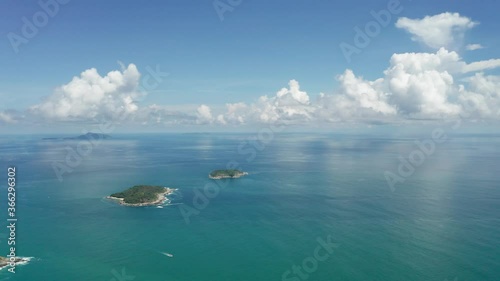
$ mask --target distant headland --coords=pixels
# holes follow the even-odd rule
[[[160,205],[168,200],[165,196],[172,194],[176,189],[158,186],[140,185],[136,185],[124,191],[112,194],[106,198],[116,201],[120,204],[126,206],[147,206]]]
[[[215,170],[210,173],[209,176],[210,179],[215,179],[234,178],[239,178],[243,176],[248,175],[248,173],[235,169],[228,169],[224,170]]]
[[[94,133],[90,132],[85,134],[74,137],[51,137],[41,138],[44,140],[78,140],[97,139],[107,139],[111,138],[111,136],[106,134]]]

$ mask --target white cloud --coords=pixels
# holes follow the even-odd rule
[[[496,59],[467,63],[455,52],[442,48],[435,53],[411,53],[395,54],[391,57],[389,66],[382,77],[371,81],[355,76],[351,70],[346,70],[344,74],[337,77],[341,87],[334,93],[329,95],[320,94],[318,100],[310,105],[307,112],[315,117],[317,122],[354,121],[368,122],[381,121],[399,121],[417,118],[432,119],[443,119],[455,117],[469,109],[465,106],[465,102],[473,99],[478,106],[474,109],[481,116],[486,116],[498,118],[498,112],[500,108],[500,76],[485,76],[477,72],[500,67],[500,60]],[[462,79],[470,73],[475,73],[474,77]],[[456,83],[464,80],[464,84]]]
[[[197,115],[198,119],[197,118],[197,123],[202,124],[211,123],[213,120],[213,118],[210,107],[206,105],[202,105],[198,107],[197,111]]]
[[[484,47],[480,44],[469,44],[467,45],[466,45],[465,49],[471,51],[477,50],[479,49],[483,49]]]
[[[253,111],[254,115],[259,121],[264,123],[273,122],[280,120],[282,121],[286,120],[296,122],[302,122],[311,119],[311,113],[313,109],[310,104],[308,93],[300,90],[299,82],[295,80],[289,80],[289,88],[283,88],[277,92],[275,97],[261,96],[256,104],[253,105],[251,110]]]
[[[439,118],[457,115],[461,110],[461,105],[454,102],[458,88],[455,84],[453,74],[462,75],[462,70],[467,64],[461,60],[457,53],[448,51],[441,48],[437,53],[411,53],[395,54],[391,57],[389,66],[384,72],[383,76],[373,81],[367,81],[360,77],[356,77],[352,71],[348,70],[342,75],[338,77],[340,84],[339,90],[333,95],[320,95],[318,115],[325,120],[334,121],[338,120],[349,121],[391,121],[413,118]]]
[[[15,122],[14,117],[9,114],[5,112],[0,112],[0,123],[8,123],[8,124],[12,123],[16,123],[16,120]]]
[[[462,67],[462,71],[465,73],[481,71],[500,67],[500,59],[489,59],[491,60],[480,61],[467,64],[464,63]]]
[[[445,70],[451,73],[465,73],[481,71],[500,67],[500,59],[493,59],[474,62],[469,64],[463,61],[461,57],[455,51],[449,51],[444,48],[440,48],[436,53],[410,53],[394,54],[391,58],[390,64],[393,66],[398,65],[404,65],[407,70],[412,73],[434,70],[439,71],[443,71]]]
[[[471,109],[465,106],[473,101],[477,117],[499,118],[498,113],[500,109],[500,76],[484,76],[480,71],[500,67],[500,60],[496,59],[467,63],[455,52],[441,48],[434,53],[410,53],[394,54],[389,61],[389,65],[381,77],[374,80],[367,80],[354,74],[353,70],[347,70],[337,77],[339,88],[331,94],[320,93],[314,100],[301,88],[298,81],[291,80],[288,87],[278,91],[275,96],[261,96],[255,103],[249,104],[242,103],[226,104],[226,112],[218,114],[216,119],[219,124],[241,124],[283,122],[290,124],[304,124],[328,122],[405,122],[416,119],[436,119],[443,120],[456,117]],[[206,120],[212,115],[206,114]]]
[[[196,112],[196,106],[173,106],[152,104],[152,105],[141,107],[135,112],[131,116],[135,122],[139,123],[143,125],[181,125],[192,124],[196,123],[197,117],[193,112]]]
[[[344,74],[338,77],[339,82],[341,83],[340,92],[352,106],[370,110],[377,113],[388,114],[396,114],[396,109],[387,103],[387,95],[383,89],[383,79],[378,79],[374,81],[367,81],[360,77],[356,77],[351,70],[346,70]]]
[[[242,102],[230,104],[226,104],[226,112],[221,113],[217,118],[217,121],[222,124],[231,124],[236,125],[240,124],[261,123],[270,123],[280,121],[295,123],[302,123],[313,120],[314,107],[311,105],[309,95],[304,91],[300,90],[299,82],[295,80],[289,80],[289,88],[283,88],[276,92],[275,96],[262,96],[254,103],[248,105]]]
[[[278,90],[275,95],[261,96],[252,103],[239,102],[222,105],[160,105],[154,104],[140,107],[133,101],[139,96],[138,87],[140,74],[133,63],[120,71],[113,71],[102,77],[93,69],[86,70],[67,84],[60,87],[42,103],[33,106],[29,109],[28,116],[58,121],[79,120],[94,120],[100,118],[115,118],[124,112],[128,113],[129,121],[137,124],[174,126],[181,125],[225,125],[230,126],[263,124],[276,122],[309,126],[314,123],[337,122],[362,123],[401,122],[417,119],[429,119],[446,120],[472,110],[466,105],[473,105],[473,117],[500,120],[500,76],[488,75],[483,72],[500,67],[500,58],[467,63],[456,52],[441,48],[434,53],[407,53],[393,54],[386,69],[378,78],[371,80],[356,75],[353,71],[348,69],[336,77],[340,87],[328,94],[321,93],[312,97],[301,88],[298,80],[290,80],[288,86]],[[0,122],[7,123],[22,119],[18,115],[0,111]]]
[[[117,118],[121,115],[136,112],[138,107],[133,100],[137,98],[141,95],[138,90],[140,76],[139,72],[134,64],[130,64],[127,68],[122,69],[122,71],[112,71],[104,76],[100,76],[96,69],[92,68],[82,72],[80,76],[75,77],[68,83],[57,88],[54,93],[45,99],[42,103],[35,105],[30,108],[31,113],[37,116],[44,118],[64,121],[65,120],[89,120],[96,119],[100,117],[113,118]]]
[[[223,120],[232,124],[241,124],[245,123],[246,117],[249,113],[249,108],[245,103],[239,102],[240,103],[226,104],[226,107],[227,111],[225,115],[223,115]]]
[[[449,49],[454,49],[462,42],[465,32],[479,23],[471,21],[472,20],[457,13],[451,13],[447,12],[432,16],[427,16],[421,19],[411,19],[404,17],[398,19],[395,27],[403,29],[412,34],[412,40],[420,42],[432,48],[438,49],[442,47]]]
[[[291,80],[289,83],[289,89],[287,88],[283,88],[279,91],[277,92],[276,97],[276,102],[280,105],[287,105],[302,104],[306,105],[309,104],[309,97],[307,93],[302,91],[300,91],[300,86],[297,80]]]
[[[227,124],[227,123],[223,115],[221,114],[219,114],[216,119],[218,123],[225,125]]]
[[[437,117],[443,115],[458,114],[460,110],[459,106],[450,102],[449,97],[453,92],[454,88],[454,80],[452,73],[456,70],[458,66],[466,64],[460,61],[460,57],[454,52],[449,52],[441,48],[437,53],[416,53],[394,54],[390,61],[390,67],[384,72],[390,94],[390,100],[398,109],[399,113],[411,116],[416,116]]]
[[[372,81],[367,81],[360,77],[356,77],[351,70],[346,70],[343,74],[337,77],[340,87],[337,92],[331,95],[320,94],[316,105],[317,109],[315,113],[316,117],[323,121],[331,122],[340,121],[348,121],[374,119],[380,120],[396,114],[396,108],[388,103],[388,96],[384,89],[384,79],[379,79]]]
[[[473,76],[468,78],[467,80],[469,87],[468,89],[461,87],[459,93],[459,100],[465,105],[469,104],[474,110],[468,113],[479,118],[500,119],[500,76],[496,76],[492,75],[486,76],[482,73],[477,73]]]

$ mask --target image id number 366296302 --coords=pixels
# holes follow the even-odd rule
[[[7,256],[9,260],[9,272],[15,273],[16,247],[16,224],[17,220],[16,215],[16,167],[10,167],[7,169],[8,197],[8,216],[7,220],[9,232],[8,238],[9,252]]]

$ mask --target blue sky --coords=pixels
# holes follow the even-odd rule
[[[348,69],[368,80],[377,80],[388,67],[391,56],[396,53],[415,52],[437,52],[421,42],[412,41],[408,32],[394,25],[399,17],[416,19],[448,12],[458,14],[480,24],[466,31],[462,46],[454,50],[467,62],[500,58],[500,39],[497,35],[500,25],[497,15],[500,3],[493,1],[400,1],[402,12],[392,16],[390,24],[371,40],[370,44],[348,62],[339,47],[342,42],[352,43],[356,26],[363,28],[373,18],[370,12],[386,9],[389,1],[255,1],[244,0],[230,11],[224,13],[224,20],[220,19],[212,1],[72,1],[59,7],[59,11],[25,44],[19,45],[19,52],[15,53],[7,35],[12,32],[20,35],[24,17],[31,19],[41,8],[37,1],[21,1],[8,0],[1,2],[0,39],[0,110],[22,111],[50,96],[56,88],[67,83],[87,69],[94,68],[103,76],[110,71],[120,69],[119,61],[125,65],[134,64],[142,75],[147,67],[159,65],[162,71],[170,73],[169,77],[147,96],[147,104],[178,106],[205,104],[213,108],[228,103],[253,103],[262,95],[272,96],[294,78],[313,100],[321,92],[327,94],[334,93],[339,85],[336,77]],[[466,44],[480,44],[486,48],[469,52],[464,50]],[[499,74],[494,68],[488,74]]]

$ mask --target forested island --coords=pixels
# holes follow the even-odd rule
[[[168,200],[165,196],[172,194],[176,189],[159,186],[140,185],[136,185],[124,191],[112,194],[106,198],[116,201],[122,205],[129,206],[144,206],[159,205],[163,203]]]
[[[234,178],[238,178],[249,174],[246,172],[244,172],[240,170],[234,169],[226,169],[224,170],[215,170],[210,173],[209,176],[210,179],[215,179]]]

